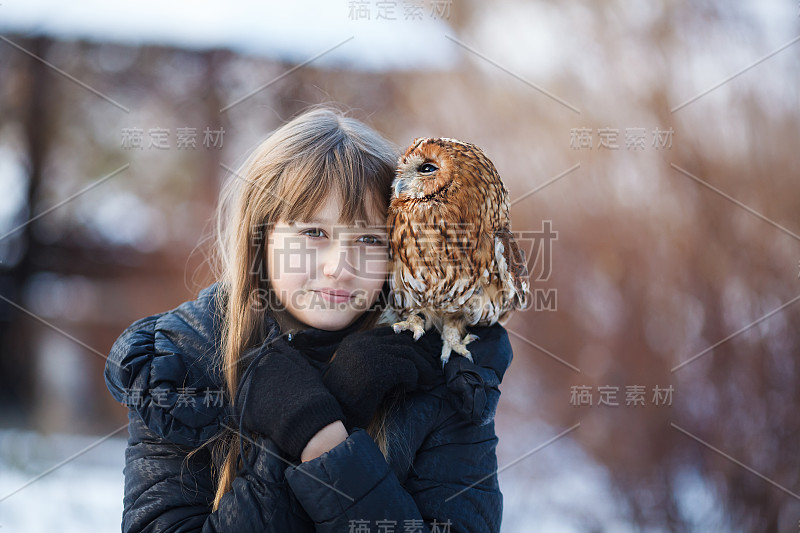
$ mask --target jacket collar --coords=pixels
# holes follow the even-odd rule
[[[296,348],[312,359],[322,363],[327,363],[344,337],[359,330],[368,318],[365,313],[354,322],[342,330],[334,331],[328,331],[315,328],[309,328],[298,330],[290,330],[287,334],[287,340]]]

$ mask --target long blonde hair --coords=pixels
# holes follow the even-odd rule
[[[339,194],[342,207],[341,222],[347,224],[369,220],[377,214],[385,218],[398,153],[396,148],[367,126],[335,109],[326,106],[312,108],[279,128],[257,147],[237,173],[230,177],[222,189],[216,215],[216,246],[213,269],[220,286],[217,295],[223,322],[219,365],[229,400],[235,398],[238,382],[245,366],[240,357],[246,350],[263,342],[267,336],[265,316],[269,309],[262,300],[264,294],[270,294],[265,262],[267,228],[280,219],[288,221],[310,219],[331,194]],[[217,487],[214,503],[216,509],[223,494],[230,489],[239,464],[240,436],[235,430],[225,430],[210,442],[215,464],[222,464],[216,473]],[[385,405],[366,428],[388,460],[388,438],[385,421],[387,411]],[[380,306],[373,306],[363,328],[373,327],[379,318]]]

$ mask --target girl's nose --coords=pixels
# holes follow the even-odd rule
[[[353,250],[352,248],[338,242],[334,242],[325,252],[323,268],[323,276],[338,279],[349,279],[355,276],[354,266],[350,260]]]

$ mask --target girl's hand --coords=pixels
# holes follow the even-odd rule
[[[304,462],[314,459],[333,448],[347,438],[348,434],[342,421],[338,420],[323,428],[310,439],[301,454],[301,461]]]
[[[281,337],[261,347],[240,384],[235,403],[238,412],[242,414],[242,429],[254,431],[270,438],[283,450],[295,458],[300,457],[308,442],[324,428],[339,420],[344,420],[344,415],[337,401],[323,384],[319,371],[308,363],[303,355],[288,343],[285,338]]]
[[[415,342],[410,332],[395,333],[390,325],[348,335],[341,342],[323,377],[323,382],[342,406],[348,427],[366,427],[386,394],[395,387],[401,387],[407,390],[423,387],[430,387],[438,381],[445,382],[439,361],[439,352],[432,352],[422,343]]]

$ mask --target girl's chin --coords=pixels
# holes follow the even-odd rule
[[[360,313],[355,311],[345,312],[338,310],[333,310],[329,311],[317,311],[308,316],[304,316],[304,322],[317,329],[329,331],[334,331],[342,329],[351,324]]]

